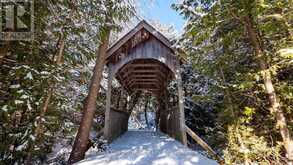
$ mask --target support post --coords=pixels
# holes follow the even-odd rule
[[[113,76],[112,73],[112,67],[110,64],[108,68],[109,69],[108,76],[108,83],[106,97],[106,106],[105,119],[104,134],[104,138],[109,141],[111,138],[111,122],[110,118],[111,104],[111,97],[112,81]]]
[[[179,64],[177,64],[176,69],[176,78],[178,86],[178,95],[179,111],[179,121],[181,137],[181,142],[185,145],[187,145],[187,138],[185,128],[185,121],[184,106],[184,102],[182,86],[182,81],[181,77],[180,68]]]

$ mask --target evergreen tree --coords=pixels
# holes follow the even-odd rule
[[[193,63],[194,68],[215,82],[208,87],[214,92],[208,94],[213,96],[217,95],[218,99],[211,97],[216,104],[216,109],[218,109],[218,122],[222,127],[226,135],[227,145],[224,153],[227,163],[232,163],[243,162],[247,164],[255,162],[272,163],[279,164],[282,160],[282,151],[278,149],[279,145],[278,141],[282,139],[289,163],[292,160],[291,149],[292,142],[289,133],[293,126],[286,123],[286,118],[293,113],[287,109],[291,107],[290,101],[282,99],[290,96],[282,88],[288,88],[291,81],[289,76],[286,73],[281,81],[278,77],[281,73],[291,67],[289,54],[288,51],[292,42],[292,25],[290,24],[292,17],[292,1],[256,1],[252,0],[238,1],[216,1],[184,0],[182,3],[172,6],[177,10],[189,21],[185,29],[185,33],[180,41]],[[278,128],[281,136],[277,136],[276,128]],[[277,120],[277,127],[272,126]],[[259,145],[265,147],[260,151]],[[277,99],[277,95],[281,100]]]
[[[111,29],[115,26],[115,20],[122,21],[127,20],[132,12],[132,7],[126,2],[119,0],[116,1],[104,1],[96,2],[96,5],[103,9],[101,16],[103,20],[103,24],[100,27],[100,39],[101,43],[97,51],[97,57],[95,66],[92,77],[88,95],[83,107],[83,116],[80,125],[70,157],[68,161],[69,164],[72,164],[78,161],[83,159],[86,152],[88,148],[89,135],[96,108],[96,102],[100,85],[102,78],[102,74],[104,69],[107,53],[107,48],[108,48]]]
[[[43,164],[57,139],[61,137],[65,138],[73,136],[76,128],[75,123],[78,123],[79,110],[83,102],[87,88],[86,84],[89,78],[91,73],[89,65],[95,58],[95,49],[100,40],[100,25],[104,23],[102,18],[92,17],[103,11],[92,3],[92,1],[76,1],[49,1],[35,2],[34,20],[35,26],[34,40],[30,41],[1,41],[1,75],[0,89],[1,93],[0,107],[1,137],[0,151],[1,159],[5,164],[24,163]],[[95,8],[91,11],[90,7]],[[93,14],[93,10],[97,13]]]

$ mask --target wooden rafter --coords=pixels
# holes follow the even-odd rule
[[[125,85],[130,86],[133,84],[139,84],[150,83],[161,84],[161,82],[159,80],[155,79],[133,79],[131,80]]]

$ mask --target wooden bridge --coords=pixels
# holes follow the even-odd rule
[[[107,60],[107,64],[109,71],[107,97],[105,118],[104,137],[110,142],[127,131],[129,116],[131,112],[127,112],[124,106],[118,104],[113,100],[112,93],[112,82],[114,77],[118,80],[122,87],[127,92],[131,99],[136,99],[134,93],[140,91],[149,93],[157,98],[158,105],[158,109],[156,113],[156,121],[158,126],[161,131],[176,139],[186,145],[186,138],[184,110],[180,71],[180,65],[182,61],[179,57],[175,55],[175,51],[171,46],[170,41],[148,23],[142,20],[138,25],[108,49]],[[170,104],[167,87],[171,80],[176,80],[177,84],[178,98]]]

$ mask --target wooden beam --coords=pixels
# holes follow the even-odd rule
[[[148,86],[149,85],[154,86],[150,88],[159,89],[161,89],[161,85],[160,87],[158,84],[150,82],[140,83],[135,82],[129,85],[130,90],[131,88],[132,90],[134,86],[138,86],[139,90],[140,88],[144,89],[144,86]]]
[[[118,71],[123,73],[128,71],[131,70],[143,69],[152,70],[156,69],[163,70],[166,72],[168,71],[168,68],[163,67],[162,64],[156,63],[147,63],[143,64],[133,63],[132,64],[128,64],[121,69],[118,69],[120,70]]]
[[[128,82],[132,80],[133,79],[142,79],[153,78],[157,79],[161,82],[162,82],[166,81],[167,77],[165,75],[156,73],[157,72],[147,72],[143,73],[133,73],[126,77],[122,77],[124,81]]]
[[[154,74],[144,75],[140,74],[136,74],[134,75],[130,75],[134,78],[159,78],[158,75]]]
[[[145,74],[147,75],[143,74],[132,74],[134,75],[130,75],[130,76],[123,79],[125,82],[126,83],[132,80],[133,79],[156,79],[161,82],[165,81],[166,80],[165,77],[162,77],[156,74]]]
[[[127,77],[123,78],[123,80],[125,83],[126,84],[130,84],[128,83],[134,79],[156,79],[160,82],[164,82],[166,80],[165,77],[162,77],[157,74],[153,73],[149,73],[143,74],[136,73],[132,74]]]
[[[151,78],[153,79],[148,78],[144,79],[145,78],[136,78],[138,79],[134,78],[129,81],[124,84],[128,86],[129,86],[134,83],[147,82],[153,82],[157,84],[160,84],[160,81],[157,79],[155,79]]]
[[[119,78],[122,86],[130,93],[134,91],[132,89],[132,84],[140,84],[144,82],[147,83],[154,82],[152,83],[158,84],[157,87],[158,88],[165,88],[169,81],[169,79],[163,78],[162,77],[155,74],[151,74],[153,75],[131,75],[125,79],[121,78]],[[119,77],[121,77],[120,74]]]
[[[122,73],[121,74],[122,77],[125,78],[129,76],[129,75],[136,74],[136,75],[139,74],[144,74],[142,73],[149,74],[158,74],[162,77],[166,78],[167,72],[163,72],[162,70],[158,69],[149,70],[147,69],[141,70],[143,69],[133,69],[135,70],[130,70],[126,72]]]
[[[155,60],[143,59],[139,60],[136,60],[129,63],[128,63],[121,68],[120,68],[118,72],[125,76],[125,74],[133,71],[140,70],[158,70],[164,72],[162,73],[166,73],[171,72],[168,67],[165,66],[165,64],[163,64]]]
[[[141,85],[139,84],[135,84],[130,88],[135,89],[161,89],[159,88],[158,87],[153,85],[154,84],[147,84]]]
[[[188,135],[190,135],[192,138],[193,139],[204,149],[208,152],[208,154],[219,162],[219,164],[224,165],[224,161],[210,146],[204,141],[194,132],[187,126],[185,124],[185,129]]]
[[[161,87],[157,84],[153,82],[138,82],[140,83],[134,82],[136,83],[130,84],[130,86],[128,87],[133,88],[133,86],[139,86],[139,88],[143,88],[144,86],[148,86],[148,85],[152,86],[156,88],[160,88]]]
[[[156,76],[156,78],[151,78],[137,77],[132,77],[134,78],[130,81],[134,80],[143,81],[159,81]]]
[[[135,77],[130,77],[133,79],[128,80],[129,78],[125,80],[121,80],[119,81],[123,82],[123,88],[127,90],[130,94],[131,93],[134,91],[132,87],[131,89],[130,85],[129,87],[130,83],[133,83],[133,81],[143,81],[150,82],[150,80],[156,80],[157,83],[161,82],[161,80],[160,82],[161,78],[159,78],[156,76],[147,76],[145,77],[139,76]]]
[[[160,95],[158,94],[162,91],[159,89],[136,89],[139,91],[145,92],[151,94],[155,96]]]
[[[127,68],[118,72],[122,73],[120,74],[124,76],[125,76],[125,75],[133,73],[135,71],[141,72],[146,71],[150,71],[148,72],[152,71],[154,72],[158,70],[157,68],[159,67],[129,67]]]

